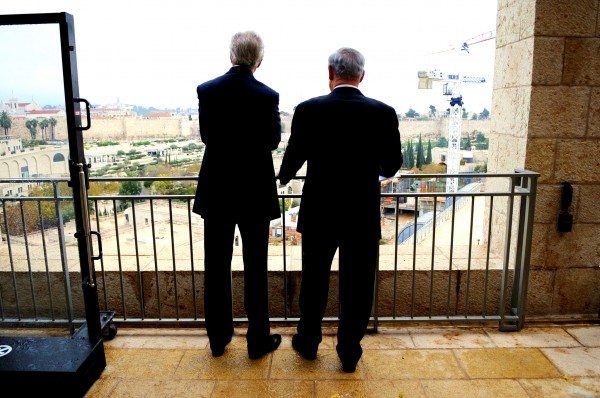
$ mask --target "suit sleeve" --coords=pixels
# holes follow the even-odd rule
[[[302,166],[307,159],[307,143],[306,130],[304,127],[304,119],[302,107],[299,105],[296,109],[292,121],[291,130],[291,134],[282,163],[279,174],[279,179],[281,184],[287,184],[296,174],[296,173]]]
[[[204,108],[202,102],[202,97],[203,95],[199,89],[197,89],[198,102],[199,122],[199,126],[200,136],[203,143],[205,144],[207,143],[206,128],[206,124]]]
[[[279,102],[279,96],[277,93],[275,100],[273,108],[273,112],[271,122],[270,148],[272,150],[277,149],[281,140],[281,118],[280,113],[278,108]]]
[[[392,177],[401,167],[403,160],[401,148],[401,144],[398,119],[395,111],[392,108],[386,115],[384,119],[383,134],[380,151],[381,155],[380,162],[380,175],[386,177]]]

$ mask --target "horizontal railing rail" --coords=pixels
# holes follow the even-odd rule
[[[466,184],[472,182],[475,189],[452,192],[399,191],[401,184],[395,184],[391,190],[382,190],[381,218],[383,237],[380,245],[373,322],[375,330],[379,322],[446,322],[495,321],[503,331],[520,329],[524,323],[531,240],[538,174],[523,170],[514,173],[494,174],[475,173],[454,175],[416,174],[398,175],[387,181],[432,180],[443,186],[446,178],[457,177]],[[93,231],[92,248],[101,311],[115,311],[114,322],[121,324],[172,325],[203,323],[203,219],[191,211],[197,176],[173,177],[94,177],[89,179],[90,226]],[[7,196],[0,199],[0,326],[75,326],[85,319],[77,252],[76,228],[68,178],[24,178],[20,179],[0,179],[0,184],[31,183],[38,187],[26,196]],[[270,317],[273,322],[296,322],[299,316],[298,295],[301,273],[301,235],[295,232],[296,209],[301,203],[301,192],[278,195],[285,210],[279,220],[273,220],[269,249],[269,279]],[[244,323],[242,241],[236,233],[232,263],[235,321]],[[337,255],[332,270],[332,292],[325,320],[337,322]],[[236,192],[232,183],[232,193],[223,192],[223,200],[232,201],[232,210],[245,212],[243,197],[252,193]],[[399,243],[399,231],[413,225],[412,237]],[[419,217],[428,213],[429,223],[417,229]]]

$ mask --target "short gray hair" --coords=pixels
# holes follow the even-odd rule
[[[351,48],[344,47],[339,49],[334,53],[329,56],[328,61],[329,64],[333,69],[335,77],[344,78],[356,79],[361,77],[364,70],[365,58],[359,51]]]
[[[233,35],[230,45],[230,58],[233,65],[238,65],[248,67],[257,67],[262,61],[264,53],[264,45],[262,40],[259,35],[252,31],[247,31],[245,32],[239,32]]]

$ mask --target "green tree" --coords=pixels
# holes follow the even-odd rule
[[[410,140],[408,144],[407,154],[408,160],[408,168],[410,169],[414,168],[415,164],[414,150],[413,149],[412,140]]]
[[[448,143],[447,138],[442,136],[443,137],[440,137],[438,141],[436,146],[442,148],[446,148],[448,147]]]
[[[479,132],[476,136],[476,142],[477,149],[482,150],[488,149],[489,147],[489,139],[485,137],[485,135],[481,132]]]
[[[50,140],[54,141],[55,139],[55,127],[57,124],[57,120],[53,117],[49,119],[48,120],[50,127]]]
[[[285,198],[285,201],[282,201],[282,199],[279,199],[280,212],[282,213],[286,211],[290,208],[292,203],[292,199],[290,198]]]
[[[464,147],[462,149],[469,151],[471,150],[472,142],[471,144],[470,136],[468,133],[467,136],[464,141]]]
[[[8,223],[8,227],[10,235],[18,235],[23,234],[24,230],[28,232],[38,231],[42,228],[54,227],[58,225],[58,218],[54,201],[25,201],[17,204],[6,206],[6,219]],[[52,197],[54,194],[54,186],[50,183],[46,183],[32,188],[28,191],[28,197]],[[62,213],[62,220],[64,224],[75,217],[73,203],[66,201],[61,201],[60,206]],[[63,197],[71,197],[73,193],[71,188],[65,183],[59,183],[58,186],[59,195]]]
[[[34,119],[30,119],[32,120],[27,120],[25,124],[26,128],[29,129],[31,136],[32,140],[35,140],[36,138],[38,121]]]
[[[490,114],[488,110],[485,107],[482,112],[479,115],[479,119],[488,119]]]
[[[126,181],[122,182],[121,186],[119,189],[119,195],[126,196],[135,196],[140,194],[142,189],[140,182],[128,180],[129,181]]]
[[[427,153],[424,164],[426,164],[427,165],[432,163],[432,152],[431,139],[428,140]]]
[[[4,128],[5,136],[8,136],[8,131],[12,126],[12,121],[10,117],[5,110],[0,115],[0,127]]]
[[[43,119],[39,124],[39,125],[41,132],[41,139],[44,140],[46,139],[46,129],[47,129],[49,125],[49,121],[47,119]]]
[[[417,152],[416,167],[421,171],[425,160],[422,142],[422,138],[420,133],[417,148]]]
[[[409,108],[408,112],[405,114],[407,118],[415,118],[419,116],[419,112],[418,114],[414,109],[410,108]]]
[[[435,117],[436,115],[436,107],[434,105],[430,105],[429,107],[430,111],[430,115],[431,117]]]
[[[462,110],[462,117],[463,119],[467,119],[468,115],[468,113],[466,109],[466,108],[463,107]]]
[[[408,144],[403,146],[402,153],[403,159],[402,163],[401,168],[406,169],[408,169],[409,168],[408,163]]]
[[[471,118],[471,120],[477,120],[478,118],[477,114],[474,113]]]

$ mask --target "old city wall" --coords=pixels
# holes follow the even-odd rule
[[[166,138],[179,137],[183,136],[188,137],[198,136],[198,123],[197,119],[180,118],[148,119],[138,117],[116,118],[92,118],[90,130],[84,131],[84,140],[102,140],[106,139],[127,140],[131,140],[151,138]],[[13,119],[9,135],[20,137],[24,139],[31,139],[31,134],[25,126],[25,119]],[[67,140],[67,131],[66,118],[56,118],[58,123],[55,127],[55,140]],[[42,139],[42,133],[38,126],[37,131],[37,138]],[[47,128],[45,136],[47,140],[50,136],[50,128]]]
[[[97,140],[109,139],[122,140],[133,140],[151,138],[188,137],[199,137],[198,124],[197,118],[190,120],[186,117],[179,118],[149,119],[138,117],[128,117],[124,118],[92,118],[91,128],[84,132],[84,140],[92,139]],[[406,119],[400,121],[399,129],[403,140],[410,138],[415,138],[420,135],[425,139],[429,138],[433,139],[439,135],[447,136],[448,126],[448,119],[426,120],[414,120]],[[471,134],[475,131],[481,131],[486,137],[490,134],[491,120],[462,120],[462,134]],[[14,119],[9,135],[28,139],[32,137],[25,125],[25,119]],[[55,127],[55,139],[60,140],[67,140],[66,118],[57,118],[58,123]],[[37,135],[41,139],[41,132],[38,126]],[[285,129],[289,128],[290,121],[286,121]],[[45,133],[49,137],[50,129]]]

